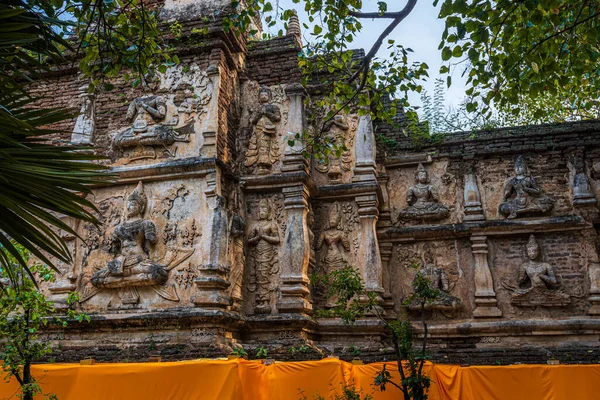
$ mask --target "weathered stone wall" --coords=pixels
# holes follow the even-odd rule
[[[360,269],[367,289],[376,292],[386,318],[420,319],[414,304],[406,304],[416,274],[424,275],[441,293],[427,308],[433,358],[438,362],[477,363],[542,362],[554,356],[563,362],[596,362],[600,329],[600,271],[598,234],[600,187],[600,122],[590,122],[514,128],[448,136],[434,142],[413,143],[389,126],[374,126],[369,116],[359,116],[355,109],[330,121],[326,134],[348,148],[323,160],[304,158],[302,141],[289,141],[296,133],[309,130],[307,114],[322,111],[309,108],[316,88],[302,87],[297,62],[300,38],[291,35],[259,42],[225,33],[220,26],[228,6],[217,1],[198,3],[168,0],[161,12],[166,27],[177,19],[185,29],[175,42],[181,63],[145,87],[132,90],[127,82],[114,80],[115,90],[84,96],[85,81],[70,70],[35,87],[36,94],[55,105],[82,108],[78,119],[61,126],[75,133],[61,139],[90,143],[118,177],[113,185],[96,189],[91,199],[98,206],[102,227],[80,224],[75,227],[83,239],[65,237],[76,258],[73,266],[60,265],[61,277],[45,291],[62,307],[69,290],[81,293],[80,309],[91,315],[93,322],[47,333],[48,339],[61,348],[55,359],[74,360],[88,355],[101,360],[141,360],[153,355],[176,359],[226,355],[239,344],[251,351],[264,345],[278,359],[306,359],[335,354],[347,359],[357,355],[369,361],[390,358],[391,352],[381,322],[371,316],[349,326],[334,319],[314,319],[315,311],[330,306],[322,294],[326,288],[310,285],[309,276],[350,265]],[[395,146],[385,147],[376,141],[378,134],[397,141]],[[209,26],[205,37],[192,28]]]

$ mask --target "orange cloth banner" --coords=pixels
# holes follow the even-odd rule
[[[390,384],[384,393],[372,386],[375,374],[382,369],[383,362],[357,366],[333,358],[319,361],[278,363],[266,366],[261,363],[243,360],[208,360],[156,363],[132,363],[87,365],[69,364],[43,364],[33,366],[33,374],[37,377],[44,392],[56,394],[59,400],[283,400],[305,399],[312,400],[317,393],[327,399],[345,383],[361,387],[364,394],[372,394],[375,400],[402,399],[401,392]],[[461,367],[454,365],[428,364],[425,371],[433,378],[429,394],[430,400],[600,400],[600,365],[534,365]],[[0,400],[15,399],[19,388],[15,382],[0,384]],[[398,372],[395,363],[385,363],[397,383]]]

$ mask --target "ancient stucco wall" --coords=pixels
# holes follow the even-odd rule
[[[90,198],[98,208],[102,226],[75,225],[83,239],[65,237],[75,256],[74,265],[59,265],[62,275],[45,291],[62,307],[69,291],[81,293],[79,308],[92,316],[92,323],[49,332],[47,338],[63,350],[56,356],[67,361],[90,355],[101,360],[143,359],[154,354],[170,359],[225,355],[234,347],[267,347],[270,355],[283,359],[317,358],[332,353],[349,358],[357,347],[366,360],[382,360],[391,352],[378,319],[370,316],[349,327],[334,319],[313,319],[316,310],[328,307],[323,288],[312,286],[308,276],[352,265],[360,270],[367,288],[375,292],[386,318],[420,318],[414,307],[407,303],[416,273],[423,274],[441,293],[426,309],[435,361],[476,363],[543,362],[554,356],[565,362],[592,361],[600,333],[600,269],[597,234],[600,191],[600,123],[594,122],[515,128],[447,136],[440,141],[416,145],[388,126],[374,126],[369,116],[359,116],[355,108],[328,124],[326,135],[346,145],[346,151],[323,159],[304,157],[302,141],[288,141],[298,132],[310,130],[307,115],[324,111],[310,108],[310,98],[318,95],[312,86],[303,87],[296,63],[300,38],[291,35],[264,41],[251,41],[222,32],[220,21],[228,5],[217,2],[167,1],[161,13],[166,27],[177,19],[185,29],[176,44],[181,62],[142,88],[132,89],[126,81],[114,80],[115,89],[85,96],[85,80],[69,69],[34,89],[45,101],[82,110],[78,118],[62,127],[74,133],[61,139],[90,143],[117,177],[113,184],[96,189]],[[378,134],[397,141],[395,146],[384,148],[375,141]],[[209,35],[201,38],[192,29],[209,25]],[[309,349],[300,353],[289,350],[306,345]]]

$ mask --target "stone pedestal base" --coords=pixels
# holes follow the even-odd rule
[[[232,304],[231,298],[227,295],[226,290],[230,284],[226,277],[228,272],[228,268],[224,266],[216,264],[207,264],[198,268],[200,276],[194,281],[198,289],[197,293],[192,296],[191,302],[198,307],[211,308],[217,308],[224,309]]]
[[[497,301],[495,297],[491,297],[487,298],[475,298],[476,307],[473,312],[473,316],[476,318],[496,318],[502,316],[502,312],[497,306]]]
[[[589,316],[590,315],[600,315],[600,296],[598,295],[594,295],[589,298],[590,301],[592,305],[588,311]]]

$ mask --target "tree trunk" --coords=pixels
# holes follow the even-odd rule
[[[31,364],[30,362],[26,362],[23,367],[23,382],[24,386],[23,393],[23,399],[26,400],[33,400],[33,396],[32,389],[30,386],[31,380]]]

